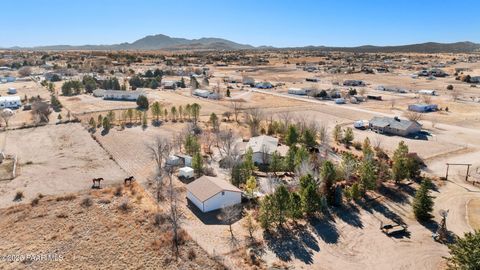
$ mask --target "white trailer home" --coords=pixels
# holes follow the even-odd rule
[[[136,101],[141,95],[145,95],[143,91],[139,90],[132,91],[116,90],[106,90],[98,89],[93,91],[93,95],[96,97],[101,97],[105,100],[119,100],[132,101]]]
[[[8,108],[12,109],[16,109],[20,107],[22,105],[21,100],[19,96],[3,96],[5,97],[0,97],[0,109]]]
[[[202,176],[186,186],[187,192],[187,197],[201,212],[208,212],[229,206],[239,204],[241,203],[241,199],[242,191],[228,182],[218,178],[206,176]]]

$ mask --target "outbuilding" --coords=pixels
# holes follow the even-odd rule
[[[241,202],[242,191],[228,182],[219,178],[207,176],[203,176],[186,185],[188,200],[198,207],[202,212],[208,212],[233,205],[240,204]]]
[[[438,105],[434,104],[412,104],[408,106],[408,110],[418,112],[430,112],[437,111],[438,109]]]
[[[19,96],[3,96],[5,97],[0,97],[0,109],[8,108],[13,109],[17,109],[22,105],[21,100]]]
[[[17,92],[16,88],[8,88],[7,93],[10,94],[16,94]]]
[[[289,88],[288,90],[288,94],[299,95],[307,95],[309,91],[307,89],[295,88]]]
[[[186,179],[190,179],[194,177],[194,169],[186,166],[179,169],[179,171],[178,176],[183,178]]]

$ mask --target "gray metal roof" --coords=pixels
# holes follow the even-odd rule
[[[400,130],[405,130],[409,129],[412,125],[420,125],[419,123],[415,121],[405,120],[397,118],[383,117],[375,117],[370,120],[370,125],[381,128],[389,126],[391,128],[397,129]]]

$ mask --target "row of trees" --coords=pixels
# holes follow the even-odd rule
[[[196,125],[199,119],[201,106],[198,103],[188,104],[184,107],[181,105],[177,107],[175,106],[170,107],[170,110],[164,107],[157,101],[152,104],[150,109],[153,116],[155,117],[155,121],[159,122],[162,116],[164,121],[170,120],[175,121],[179,120],[182,121],[186,120],[191,121]]]

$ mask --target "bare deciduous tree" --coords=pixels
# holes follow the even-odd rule
[[[432,96],[430,95],[422,95],[422,97],[421,98],[423,103],[427,104],[431,104],[432,102]]]
[[[169,179],[169,187],[168,191],[170,199],[169,220],[171,224],[172,232],[173,232],[172,247],[175,251],[176,255],[178,259],[180,241],[179,236],[179,232],[181,223],[184,217],[183,213],[178,205],[178,196],[173,185],[173,171],[167,168],[166,169],[166,175]]]
[[[246,112],[246,122],[249,127],[251,135],[252,136],[258,136],[260,132],[260,129],[261,123],[264,117],[263,112],[260,108],[256,108],[252,107],[253,108],[249,108]]]
[[[233,112],[234,116],[236,122],[239,122],[238,117],[240,113],[242,110],[242,104],[240,102],[236,101],[232,101],[231,104],[231,108]]]
[[[0,117],[4,120],[7,127],[8,127],[8,123],[10,118],[14,115],[14,112],[12,110],[8,109],[3,109],[1,113],[0,112]]]
[[[34,123],[48,123],[49,121],[49,116],[51,113],[50,105],[48,103],[41,101],[37,101],[32,104],[32,110],[31,112]]]
[[[230,239],[231,243],[234,245],[236,244],[237,240],[235,236],[232,228],[232,224],[239,219],[239,218],[241,214],[242,210],[239,205],[230,205],[232,206],[227,206],[222,208],[221,215],[223,223],[229,226],[229,230],[231,238]]]
[[[157,202],[161,202],[160,201],[162,197],[161,192],[162,192],[163,180],[165,176],[165,168],[164,163],[168,158],[173,150],[173,146],[171,142],[165,139],[166,138],[157,137],[152,144],[146,146],[151,156],[154,160],[156,164],[156,182],[157,186],[156,191]]]
[[[459,91],[457,90],[453,90],[452,89],[451,94],[453,101],[457,101],[460,95]]]
[[[417,122],[423,119],[423,113],[416,112],[410,111],[406,112],[405,112],[404,116],[409,120],[412,121],[417,121]]]

